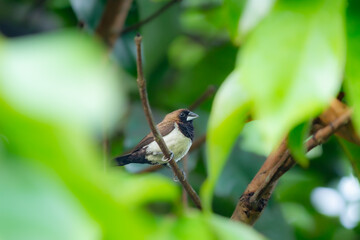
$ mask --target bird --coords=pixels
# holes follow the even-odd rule
[[[166,115],[164,119],[157,125],[157,127],[165,142],[172,154],[172,158],[177,162],[187,154],[193,142],[194,134],[193,120],[199,117],[197,114],[187,109],[179,109]],[[119,166],[123,166],[132,163],[149,164],[154,165],[161,164],[165,164],[171,159],[165,159],[165,158],[160,148],[156,142],[151,131],[150,133],[143,138],[129,153],[115,158],[116,164]]]

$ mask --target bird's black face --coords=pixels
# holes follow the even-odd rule
[[[178,116],[180,120],[180,121],[185,123],[190,122],[194,119],[200,116],[198,116],[198,115],[188,110],[183,110],[183,112],[182,110]]]

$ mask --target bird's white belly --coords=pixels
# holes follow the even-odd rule
[[[192,144],[192,143],[191,139],[184,136],[179,129],[176,123],[175,126],[174,130],[164,137],[164,140],[166,144],[169,149],[174,155],[174,161],[178,161],[185,156],[185,155],[189,150]],[[164,163],[162,160],[163,156],[162,152],[158,145],[154,140],[153,142],[148,145],[146,149],[146,159],[154,163],[160,163],[160,164]]]

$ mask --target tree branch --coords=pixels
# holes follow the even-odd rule
[[[268,201],[271,196],[279,178],[287,171],[296,164],[289,151],[287,148],[287,141],[285,139],[276,151],[271,154],[266,160],[263,165],[240,198],[231,218],[236,221],[241,221],[250,225],[253,225],[260,216]],[[347,110],[343,114],[323,128],[314,133],[311,139],[310,138],[306,143],[307,152],[316,146],[325,142],[329,136],[330,136],[350,121],[351,111]]]
[[[182,1],[180,0],[173,0],[171,1],[170,1],[163,6],[154,13],[148,17],[142,20],[135,24],[125,28],[121,33],[121,34],[125,34],[129,32],[137,29],[143,25],[146,24],[154,19],[160,15],[169,8],[176,3]]]
[[[183,188],[182,191],[182,202],[183,206],[185,209],[188,208],[188,195],[185,188]],[[188,176],[188,154],[186,154],[182,159],[183,166],[183,170],[186,176]]]
[[[141,47],[141,43],[142,37],[139,35],[135,37],[135,41],[137,50],[137,69],[138,75],[137,82],[142,103],[144,110],[145,115],[152,132],[155,140],[159,146],[165,158],[170,159],[169,164],[174,173],[177,177],[180,182],[186,190],[193,201],[197,208],[201,209],[201,205],[200,198],[191,186],[187,181],[186,178],[174,160],[172,155],[170,151],[166,145],[164,140],[156,126],[154,122],[151,110],[148,99],[146,88],[146,82],[144,78],[143,70],[142,66]]]
[[[191,110],[193,110],[200,106],[200,105],[215,93],[217,89],[216,88],[214,85],[210,85],[202,95],[197,99],[196,99],[194,103],[190,105],[188,109]]]
[[[131,6],[132,0],[107,0],[107,2],[99,24],[96,29],[96,34],[101,37],[107,46],[112,49],[123,28],[129,10]]]
[[[194,101],[194,103],[189,106],[189,110],[194,110],[210,97],[216,92],[216,87],[212,85],[210,85],[200,97]],[[206,135],[204,135],[202,136],[196,140],[194,142],[191,147],[189,151],[189,153],[198,148],[203,144],[205,143],[206,139]],[[156,166],[151,166],[136,173],[138,173],[139,174],[153,172],[163,168],[163,165],[154,165]]]

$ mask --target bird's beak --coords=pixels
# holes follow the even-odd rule
[[[199,117],[200,116],[192,112],[189,112],[189,113],[186,120],[189,121],[190,121]]]

